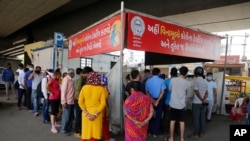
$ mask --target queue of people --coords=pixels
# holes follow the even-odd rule
[[[41,112],[42,118],[42,122],[45,124],[51,124],[51,129],[49,130],[53,133],[59,133],[68,136],[72,133],[77,137],[84,141],[87,140],[95,141],[103,138],[107,141],[109,141],[111,137],[110,136],[107,103],[108,96],[107,79],[105,75],[102,75],[96,72],[90,67],[85,67],[84,69],[78,68],[76,70],[72,69],[68,69],[67,73],[62,73],[60,69],[53,70],[49,69],[42,72],[42,68],[39,66],[34,67],[33,65],[29,65],[25,68],[23,64],[20,64],[16,75],[18,75],[17,81],[18,83],[18,98],[17,102],[18,112],[25,109],[34,114],[34,117],[38,117]],[[15,74],[11,67],[11,63],[7,63],[7,67],[3,72],[3,80],[8,88],[13,88]],[[6,89],[6,99],[9,100],[9,96],[10,94],[9,89]],[[22,108],[22,104],[25,108]]]
[[[51,127],[50,131],[53,133],[60,133],[69,136],[73,132],[76,137],[81,138],[82,141],[97,141],[103,139],[107,141],[111,139],[109,130],[108,103],[109,91],[107,85],[108,84],[106,76],[96,72],[90,67],[72,69],[68,69],[64,76],[59,69],[55,70],[49,69],[41,73],[42,67],[30,65],[24,69],[23,64],[20,64],[18,70],[18,98],[17,106],[19,111],[22,110],[22,97],[24,96],[24,105],[30,112],[34,113],[34,117],[39,116],[42,109],[42,120],[45,124],[50,123]],[[166,78],[161,75],[160,68],[152,68],[152,75],[149,70],[145,70],[145,74],[142,78],[138,70],[132,70],[129,76],[127,74],[127,82],[124,89],[125,93],[123,106],[125,131],[125,141],[146,141],[148,134],[156,137],[162,134],[169,134],[164,140],[173,141],[174,139],[176,130],[179,128],[180,140],[185,141],[185,121],[186,101],[187,92],[191,85],[186,78],[188,71],[187,67],[183,66],[178,69],[174,67],[170,72],[170,78]],[[201,67],[196,67],[194,71],[194,76],[192,108],[193,132],[189,137],[197,139],[203,137],[206,132],[206,122],[212,122],[212,110],[217,101],[217,86],[213,79],[212,73],[207,73],[207,77],[204,79],[204,69]],[[14,82],[14,73],[11,68],[11,63],[3,72],[3,79],[6,83],[6,87],[10,87]],[[6,90],[6,99],[9,100],[9,90]],[[42,96],[39,95],[39,85],[41,88]],[[42,107],[40,107],[41,103],[42,100]],[[131,76],[132,80],[128,77]]]
[[[125,88],[124,114],[125,116],[125,141],[131,141],[136,140],[145,141],[148,135],[156,137],[162,134],[169,134],[164,140],[173,141],[174,139],[174,134],[179,128],[180,140],[185,141],[185,122],[186,100],[187,92],[191,85],[186,78],[188,71],[188,67],[183,66],[178,69],[174,67],[170,72],[171,78],[164,78],[159,68],[152,68],[152,75],[149,70],[146,70],[142,80],[138,70],[132,70],[131,73],[132,81],[128,82]],[[196,67],[194,71],[194,85],[192,105],[193,121],[193,131],[189,137],[192,138],[202,138],[205,134],[205,122],[211,122],[211,115],[213,106],[217,101],[217,85],[212,79],[212,73],[207,73],[207,78],[202,78],[205,76],[203,67]]]

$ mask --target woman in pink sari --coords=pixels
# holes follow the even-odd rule
[[[148,122],[151,118],[153,115],[153,107],[151,103],[151,99],[147,96],[141,92],[141,83],[138,81],[134,81],[131,85],[131,94],[125,101],[124,105],[125,123],[125,141],[146,141],[147,134]]]

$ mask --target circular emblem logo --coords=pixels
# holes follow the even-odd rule
[[[138,36],[142,37],[143,34],[145,30],[145,24],[141,17],[137,16],[136,16],[132,18],[131,23],[131,29],[133,33],[134,36]]]

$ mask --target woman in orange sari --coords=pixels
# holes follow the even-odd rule
[[[125,123],[125,141],[146,141],[147,134],[148,122],[151,118],[153,115],[153,107],[151,103],[151,99],[147,96],[141,92],[141,85],[139,81],[133,81],[131,85],[131,94],[125,101],[124,105]]]

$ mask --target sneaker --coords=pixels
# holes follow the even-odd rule
[[[54,127],[52,127],[51,130],[52,133],[58,133],[57,129]]]
[[[153,135],[154,138],[158,137],[156,136],[158,135]]]
[[[19,107],[16,109],[19,111],[22,109]]]
[[[34,113],[34,117],[36,117],[40,114],[37,112],[36,112]]]
[[[74,136],[78,138],[81,138],[81,134],[79,133],[74,133]]]
[[[8,97],[6,97],[6,100],[10,100],[10,98]]]

